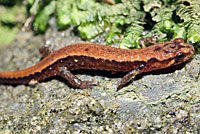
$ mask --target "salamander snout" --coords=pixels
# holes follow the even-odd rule
[[[193,55],[195,51],[193,46],[184,42],[182,38],[176,38],[175,40],[174,38],[172,45],[174,43],[175,46],[173,47],[177,50],[176,51],[180,52],[178,51],[182,51],[182,53],[191,53]]]

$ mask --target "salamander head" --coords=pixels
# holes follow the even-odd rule
[[[165,59],[162,60],[170,60],[171,65],[175,65],[185,62],[190,59],[193,55],[195,50],[194,50],[193,46],[185,43],[184,42],[181,38],[177,38],[172,41],[164,44],[163,45],[159,51],[160,51],[165,55]]]

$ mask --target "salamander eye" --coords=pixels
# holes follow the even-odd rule
[[[176,61],[178,61],[182,59],[183,59],[184,55],[182,52],[179,52],[176,56]]]
[[[177,39],[174,39],[174,43],[179,43],[177,44],[181,43],[184,43],[183,39],[179,38],[175,38]]]

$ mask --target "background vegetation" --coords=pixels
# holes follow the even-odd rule
[[[44,33],[48,26],[49,19],[52,17],[56,17],[58,30],[64,30],[72,25],[80,37],[85,40],[89,40],[105,32],[105,40],[107,45],[114,44],[119,44],[119,48],[139,48],[138,40],[143,37],[150,36],[154,34],[160,35],[160,40],[161,42],[175,38],[183,38],[186,42],[196,43],[197,48],[200,37],[200,0],[128,0],[97,0],[99,1],[91,0],[11,0],[0,0],[0,3],[4,5],[4,11],[0,13],[0,33],[8,33],[13,37],[17,30],[14,29],[17,27],[22,27],[22,25],[25,21],[24,18],[27,17],[26,22],[22,29],[30,30],[32,28],[36,34],[40,33]],[[20,21],[16,16],[22,14],[24,15]],[[1,34],[0,41],[4,39],[3,34]]]

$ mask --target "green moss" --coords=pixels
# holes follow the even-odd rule
[[[180,37],[190,42],[195,43],[199,41],[199,33],[200,29],[197,27],[200,23],[200,16],[199,18],[200,7],[197,0],[184,2],[175,0],[163,0],[165,1],[157,0],[154,1],[146,0],[139,1],[135,0],[126,0],[116,1],[116,4],[112,5],[102,2],[96,2],[92,0],[73,0],[71,1],[57,0],[55,13],[57,17],[57,24],[60,29],[65,29],[68,25],[75,25],[82,39],[88,40],[97,36],[105,31],[105,27],[98,24],[105,22],[109,25],[105,25],[111,30],[107,32],[105,38],[107,45],[114,43],[120,43],[121,48],[138,48],[138,39],[146,36],[154,34],[161,35],[161,41],[171,40],[174,38]],[[47,24],[50,14],[47,18],[47,13],[43,10],[50,2],[39,2],[33,10],[31,7],[29,12],[36,15],[36,19],[34,25],[36,32],[44,32],[46,29],[48,24]],[[128,29],[133,26],[136,28],[131,33]],[[30,6],[34,6],[33,1],[29,0]],[[145,35],[142,35],[143,30],[149,32]],[[133,45],[134,42],[137,45]]]
[[[120,36],[119,35],[121,34],[122,30],[119,28],[115,26],[112,26],[110,31],[107,33],[106,34],[106,41],[107,45],[108,45],[118,42],[120,40]]]
[[[120,48],[125,49],[134,48],[136,49],[140,48],[139,44],[139,40],[141,37],[140,38],[143,28],[143,27],[136,24],[135,25],[128,27],[126,33],[125,31],[125,35],[124,37],[120,43]]]
[[[200,28],[200,25],[199,25],[193,24],[195,25],[191,25],[188,29],[187,40],[193,43],[199,42],[200,40],[200,30],[199,32]]]
[[[13,41],[19,28],[21,28],[22,24],[25,20],[25,7],[16,5],[17,6],[9,7],[1,7],[0,16],[0,43],[1,45],[5,44],[9,44],[12,40]]]
[[[41,33],[39,32],[44,32],[46,29],[50,15],[54,12],[56,4],[56,3],[55,1],[51,1],[47,6],[45,6],[43,10],[39,13],[34,22],[33,25],[35,31]]]
[[[183,38],[181,39],[186,40],[186,34],[187,36],[186,32],[186,28],[184,26],[180,25],[174,25],[172,29],[174,34],[173,33],[173,38]]]
[[[15,31],[13,28],[13,30],[8,27],[0,25],[0,46],[3,45],[4,45],[8,44],[14,40],[17,32],[16,28]]]
[[[107,25],[106,22],[102,21],[100,22],[96,22],[86,23],[82,23],[78,28],[78,32],[79,30],[80,36],[84,39],[90,39],[95,37],[101,33],[103,33]]]
[[[66,0],[67,1],[59,0],[58,0],[57,5],[56,11],[57,13],[57,23],[59,28],[62,29],[69,25],[70,23],[71,25],[71,18],[72,6],[72,2],[75,2],[72,0],[71,2]]]

